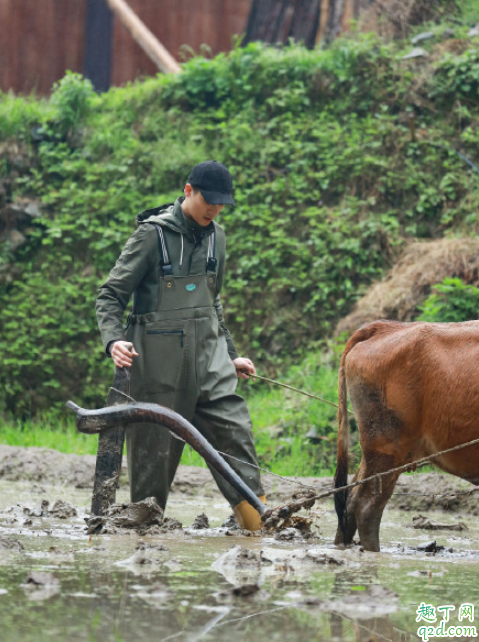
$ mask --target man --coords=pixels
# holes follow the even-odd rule
[[[138,227],[129,240],[105,284],[100,287],[96,310],[103,344],[117,367],[131,367],[131,394],[136,400],[157,403],[175,410],[192,423],[216,449],[236,457],[228,462],[263,503],[266,499],[260,481],[249,413],[244,399],[236,394],[237,377],[246,378],[255,374],[254,364],[248,359],[239,357],[225,324],[220,295],[225,269],[225,233],[215,220],[226,204],[234,206],[232,177],[226,167],[217,161],[206,161],[194,167],[184,189],[184,195],[174,203],[143,212],[137,219]],[[184,445],[166,430],[147,424],[127,430],[128,463],[132,502],[153,496],[164,509]],[[260,529],[260,516],[222,477],[211,470],[219,488],[232,507],[240,526],[252,530]],[[134,308],[125,328],[121,319],[132,295]]]

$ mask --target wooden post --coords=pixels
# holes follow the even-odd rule
[[[108,431],[99,434],[98,448],[91,508],[91,514],[100,516],[106,514],[110,505],[115,502],[119,477],[121,472],[123,449],[125,437],[125,431],[124,426],[120,425]],[[128,403],[130,373],[128,368],[120,368],[116,367],[113,384],[107,399],[107,406],[120,405]]]
[[[181,68],[177,61],[171,55],[168,51],[159,41],[156,37],[145,25],[128,5],[124,0],[105,0],[110,8],[130,33],[134,39],[159,68],[163,73],[179,73]]]
[[[316,34],[315,45],[316,47],[320,45],[321,41],[323,41],[326,32],[326,28],[328,20],[329,4],[329,0],[321,0],[320,7],[320,13],[319,26]]]
[[[95,90],[99,92],[108,90],[110,86],[113,21],[113,15],[108,6],[103,0],[88,0],[86,19],[85,40],[84,73],[85,77],[90,79]]]

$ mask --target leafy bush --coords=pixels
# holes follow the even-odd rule
[[[477,102],[479,95],[479,52],[474,48],[467,48],[464,52],[458,55],[450,54],[446,55],[439,63],[436,70],[435,84],[431,88],[430,95],[436,100],[450,103],[456,100],[465,100],[467,105],[471,100],[473,103]]]
[[[459,322],[472,320],[478,318],[479,306],[479,289],[474,286],[464,284],[461,279],[455,278],[445,278],[442,282],[434,286],[432,292],[419,308],[421,313],[416,320],[422,321],[437,322]]]
[[[152,78],[96,97],[87,81],[71,73],[56,86],[50,102],[0,97],[0,177],[10,182],[11,198],[38,198],[42,215],[23,230],[28,241],[13,251],[0,237],[0,331],[4,348],[0,382],[0,408],[22,417],[62,403],[70,396],[88,407],[102,405],[109,383],[111,363],[104,358],[93,312],[97,286],[103,282],[132,230],[137,212],[179,197],[191,167],[206,158],[216,158],[229,166],[235,179],[236,210],[222,212],[219,222],[227,229],[228,267],[224,295],[227,322],[240,350],[254,358],[262,372],[275,374],[300,361],[312,343],[329,338],[337,322],[371,282],[385,274],[404,241],[415,237],[430,238],[459,232],[478,233],[479,194],[477,175],[454,150],[464,151],[472,162],[478,163],[479,100],[469,91],[466,111],[459,116],[454,98],[466,95],[446,71],[450,54],[437,45],[418,83],[411,67],[396,58],[401,45],[386,45],[373,36],[339,38],[329,49],[309,51],[297,44],[280,49],[255,43],[209,60],[198,56],[186,64],[177,76]],[[461,58],[461,78],[474,78],[475,53]],[[17,143],[20,138],[29,162],[19,163]],[[416,138],[411,137],[410,118],[415,116]],[[29,132],[35,123],[40,129],[33,138]],[[464,40],[464,48],[474,51],[474,44]],[[437,106],[429,101],[437,91]]]
[[[166,106],[186,110],[215,110],[220,121],[227,115],[239,114],[245,108],[258,110],[262,117],[269,118],[283,114],[289,109],[295,110],[297,117],[304,111],[323,109],[333,101],[340,103],[340,110],[344,112],[350,107],[355,113],[366,110],[381,102],[389,91],[393,91],[394,71],[395,64],[389,48],[380,44],[373,35],[363,35],[357,40],[340,39],[334,42],[329,49],[318,52],[293,44],[282,49],[266,47],[260,42],[251,43],[244,47],[238,47],[228,54],[221,54],[213,61],[200,57],[194,58],[185,65],[182,73],[169,79],[161,93]]]
[[[54,124],[54,131],[61,136],[71,136],[84,121],[88,114],[91,108],[94,96],[94,92],[92,84],[88,79],[83,78],[81,74],[71,72],[67,72],[66,76],[54,85],[51,100],[51,104],[56,110],[56,116]]]

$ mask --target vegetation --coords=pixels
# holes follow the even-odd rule
[[[479,289],[474,286],[464,284],[459,278],[446,278],[434,287],[433,291],[420,307],[421,313],[417,320],[432,322],[460,322],[478,318],[479,306]]]
[[[228,237],[228,271],[224,297],[228,325],[241,351],[254,359],[261,374],[270,374],[335,400],[337,357],[342,345],[332,340],[335,326],[372,282],[383,276],[407,241],[477,234],[479,222],[479,56],[476,39],[467,33],[479,16],[470,2],[448,24],[427,25],[435,36],[422,44],[428,55],[421,58],[403,59],[413,48],[409,41],[386,42],[373,35],[350,34],[335,41],[329,48],[309,51],[296,44],[280,49],[255,43],[211,59],[194,56],[177,76],[152,78],[97,96],[87,80],[71,72],[57,84],[49,100],[0,94],[0,181],[6,209],[9,202],[39,201],[40,216],[24,217],[17,226],[21,242],[4,223],[0,231],[0,335],[2,339],[2,367],[0,371],[0,410],[11,423],[33,421],[35,427],[47,410],[59,411],[69,397],[87,407],[102,406],[111,380],[111,364],[102,353],[94,316],[95,289],[103,282],[134,226],[137,211],[176,199],[193,164],[214,157],[229,166],[235,179],[237,209],[223,212],[221,220]],[[331,468],[335,410],[318,402],[279,391],[259,382],[244,386],[259,433],[258,442],[263,464],[287,468],[287,458],[302,445],[291,472],[306,473]],[[317,434],[304,439],[313,426]]]
[[[277,474],[292,476],[324,475],[333,473],[335,465],[335,444],[336,432],[334,407],[295,393],[278,388],[272,388],[270,384],[258,381],[251,383],[243,383],[240,392],[249,394],[249,407],[252,416],[260,465]],[[62,413],[48,413],[31,420],[24,421],[9,419],[3,420],[0,435],[0,442],[13,446],[32,446],[53,448],[62,452],[82,454],[96,454],[97,438],[76,432],[73,415]],[[317,355],[313,354],[303,362],[302,368],[293,367],[284,381],[290,385],[299,386],[312,393],[330,400],[335,404],[337,370],[329,363],[318,364]],[[205,466],[204,461],[190,447],[186,447],[181,462],[186,465]]]

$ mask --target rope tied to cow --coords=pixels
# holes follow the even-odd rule
[[[479,444],[479,438],[468,442],[464,443],[395,468],[384,471],[335,489],[331,489],[318,494],[314,493],[315,487],[309,484],[305,484],[297,479],[287,477],[271,471],[263,467],[242,460],[228,453],[216,451],[225,458],[233,459],[258,469],[266,474],[277,477],[288,483],[300,486],[306,490],[293,494],[293,501],[276,508],[267,510],[265,514],[265,525],[274,526],[282,519],[287,520],[294,513],[304,508],[311,508],[315,502],[377,479],[382,485],[382,478],[391,474],[411,471],[428,465],[431,460],[448,453],[474,445]],[[337,407],[337,405],[324,399],[288,385],[257,375],[253,375],[261,379],[323,401]],[[135,399],[121,390],[111,387],[130,401],[136,403]],[[479,491],[479,487],[467,491],[463,491],[459,494],[470,495]],[[176,436],[179,440],[183,441],[180,437]],[[456,491],[453,495],[459,495]]]
[[[311,484],[307,484],[294,477],[287,477],[271,471],[263,467],[245,461],[230,454],[218,450],[217,452],[224,457],[235,460],[255,468],[271,476],[277,477],[285,482],[296,486],[300,486],[306,489],[314,491],[317,488]],[[470,495],[476,492],[479,492],[479,488],[473,488],[469,490],[449,492],[445,493],[425,493],[395,492],[393,496],[402,495],[424,497],[424,496],[443,497],[441,496],[449,497],[465,495]],[[419,468],[427,465],[427,463],[423,463]],[[406,464],[409,467],[413,464]]]
[[[338,409],[338,404],[337,404],[317,395],[311,393],[306,391],[292,386],[278,381],[273,379],[262,376],[257,374],[245,373],[249,375],[249,378],[253,380],[256,379],[287,389],[292,391],[309,397],[320,401],[324,403],[332,406]],[[348,407],[348,413],[352,415],[354,414]]]
[[[266,510],[263,516],[265,528],[276,527],[281,520],[287,522],[292,515],[302,509],[311,509],[315,502],[364,484],[368,483],[377,479],[380,485],[380,493],[382,489],[382,480],[385,476],[396,473],[409,472],[428,465],[431,461],[445,454],[468,447],[479,444],[479,438],[438,452],[423,458],[370,476],[361,480],[357,480],[343,486],[315,494],[315,486],[303,483],[296,479],[292,479],[273,472],[263,467],[242,460],[225,452],[217,451],[223,457],[236,460],[258,469],[267,474],[280,478],[285,481],[305,489],[294,494],[292,501],[278,507]],[[322,398],[285,384],[257,375],[251,375],[251,378],[255,377],[319,400],[337,407],[337,405]],[[128,394],[111,386],[111,389],[119,393],[134,403],[137,401]],[[469,495],[479,490],[479,487],[459,493]]]
[[[361,480],[357,480],[343,486],[325,491],[319,494],[305,493],[303,497],[299,497],[299,493],[294,497],[293,501],[276,508],[267,510],[263,516],[264,525],[269,528],[276,527],[280,520],[287,520],[296,512],[304,508],[309,509],[319,500],[367,483],[377,479],[381,482],[382,478],[388,475],[404,472],[410,472],[427,465],[434,459],[446,454],[468,447],[479,444],[479,438],[467,442],[441,451],[436,453],[412,462],[372,475]],[[466,491],[469,495],[479,489],[473,489]]]

